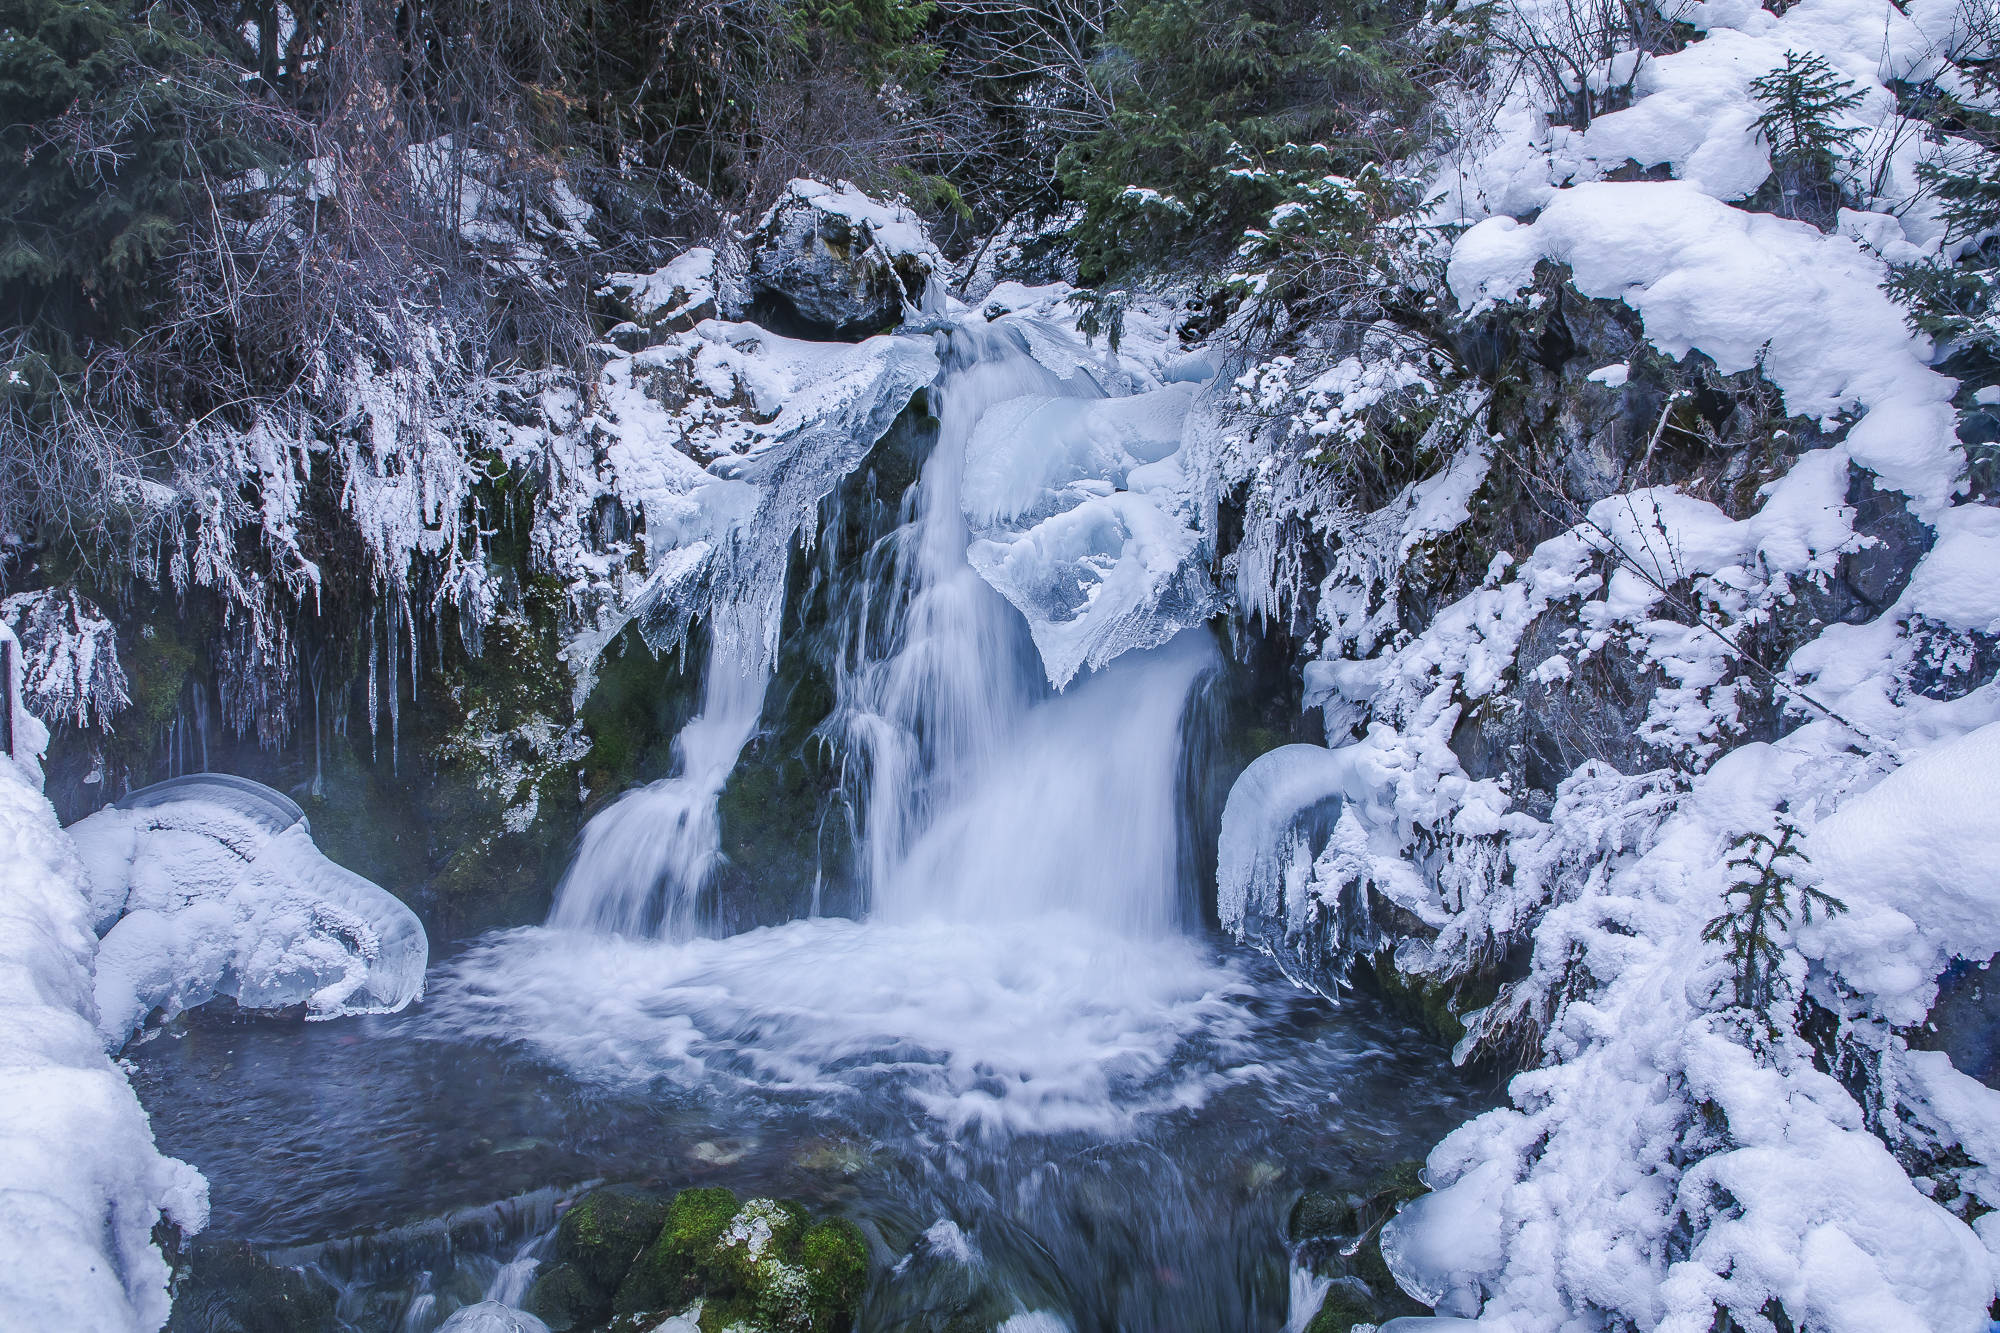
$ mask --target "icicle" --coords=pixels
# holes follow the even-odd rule
[[[384,639],[384,655],[386,667],[387,698],[391,733],[391,760],[392,776],[398,776],[399,746],[399,699],[398,678],[397,609],[396,597],[392,594],[385,604],[386,625]]]
[[[421,628],[418,617],[413,614],[406,614],[410,660],[409,678],[413,704],[417,703],[420,671],[420,642]]]
[[[313,711],[313,741],[315,768],[311,793],[316,800],[324,796],[323,767],[323,746],[321,736],[320,676],[319,659],[315,658],[314,664],[308,675],[308,682],[312,693]]]
[[[371,614],[368,626],[367,647],[366,652],[368,664],[367,691],[367,709],[368,727],[371,740],[371,762],[379,762],[379,752],[376,745],[377,729],[377,675],[374,633],[374,618]]]

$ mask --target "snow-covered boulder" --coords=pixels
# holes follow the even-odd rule
[[[156,1330],[169,1309],[168,1266],[153,1241],[154,1226],[164,1217],[185,1232],[198,1231],[207,1219],[206,1184],[193,1168],[157,1153],[145,1113],[94,1029],[90,971],[97,942],[90,927],[84,872],[41,792],[32,764],[47,734],[26,712],[12,718],[21,762],[0,755],[0,1255],[0,1326],[10,1329]],[[0,644],[13,637],[0,625]]]
[[[681,332],[718,315],[720,282],[717,252],[704,246],[682,253],[667,264],[648,273],[612,273],[598,293],[609,300],[633,323],[657,336]]]
[[[309,1019],[400,1010],[421,995],[428,956],[427,934],[410,908],[378,886],[326,859],[313,843],[306,820],[294,803],[260,784],[222,774],[199,774],[146,788],[72,826],[70,836],[89,873],[91,911],[102,934],[96,970],[97,1019],[106,1042],[118,1043],[157,1009],[171,1016],[223,994],[248,1009],[273,1010],[303,1005]]]
[[[789,305],[801,319],[848,337],[878,332],[899,322],[906,310],[942,309],[944,261],[915,213],[904,205],[879,203],[844,181],[835,185],[795,179],[748,237],[748,289],[752,298],[776,298]]]

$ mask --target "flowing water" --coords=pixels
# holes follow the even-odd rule
[[[1002,402],[1097,393],[1086,377],[1061,382],[1002,337],[958,334],[947,351],[938,439],[894,527],[875,544],[834,641],[837,706],[822,731],[848,774],[866,919],[813,918],[721,938],[704,934],[703,896],[719,854],[716,799],[754,727],[770,670],[759,635],[718,606],[701,713],[677,741],[678,772],[619,801],[590,825],[548,924],[487,936],[434,971],[425,1003],[405,1015],[306,1028],[197,1018],[139,1049],[137,1081],[164,1149],[191,1159],[213,1182],[216,1230],[336,1278],[354,1328],[427,1330],[470,1299],[520,1300],[562,1199],[592,1180],[701,1183],[802,1198],[857,1219],[879,1250],[864,1328],[930,1330],[969,1310],[1017,1329],[1278,1331],[1314,1284],[1288,1272],[1282,1217],[1303,1186],[1356,1186],[1388,1164],[1422,1154],[1480,1098],[1445,1069],[1443,1052],[1359,999],[1336,1006],[1290,985],[1262,959],[1202,937],[1185,855],[1184,723],[1218,657],[1201,630],[1123,657],[1058,694],[1048,688],[1021,616],[970,567],[960,496],[968,443],[983,413]]]

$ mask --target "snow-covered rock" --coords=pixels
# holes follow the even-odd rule
[[[915,213],[905,205],[878,203],[850,184],[794,180],[753,229],[747,241],[750,295],[781,298],[802,319],[846,337],[883,331],[899,322],[907,311],[934,311],[943,309],[945,263]]]
[[[95,996],[103,1039],[117,1045],[158,1009],[169,1017],[223,994],[249,1009],[271,1010],[303,1005],[309,1018],[398,1011],[421,995],[429,948],[422,925],[408,907],[379,887],[326,859],[313,844],[307,823],[296,806],[271,789],[226,775],[204,774],[147,788],[73,825],[69,832],[90,874],[92,913],[106,927],[96,961]]]
[[[99,1038],[92,991],[93,935],[83,868],[39,789],[32,763],[47,734],[23,713],[14,720],[27,764],[0,757],[0,1254],[0,1328],[23,1333],[70,1329],[149,1333],[163,1325],[169,1311],[168,1266],[152,1237],[162,1217],[189,1234],[207,1222],[207,1185],[193,1168],[157,1153],[145,1112]]]

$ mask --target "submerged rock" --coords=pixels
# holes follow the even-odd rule
[[[189,1247],[187,1271],[177,1284],[166,1333],[331,1333],[341,1326],[336,1314],[336,1291],[324,1281],[303,1271],[274,1264],[245,1244],[198,1239]]]

